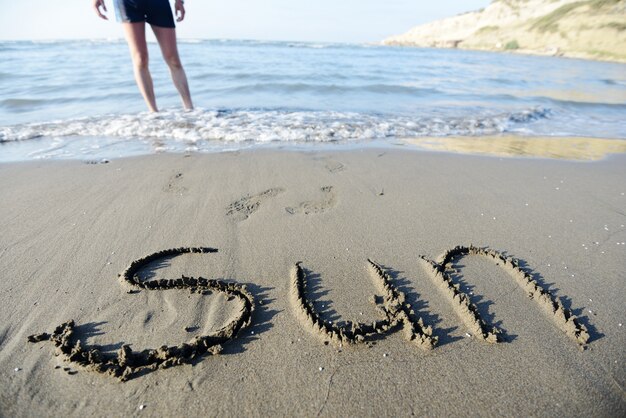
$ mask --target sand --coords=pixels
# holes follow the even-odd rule
[[[625,270],[626,266],[626,157],[617,154],[596,162],[582,162],[458,155],[393,148],[350,150],[259,150],[213,154],[165,154],[113,160],[106,164],[86,164],[77,160],[0,164],[0,416],[81,415],[373,416],[503,415],[508,416],[618,416],[626,414]]]

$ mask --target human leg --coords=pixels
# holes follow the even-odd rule
[[[141,93],[148,107],[151,112],[158,112],[151,75],[148,66],[148,51],[145,33],[145,22],[127,22],[123,24],[125,35],[129,48],[133,64],[135,79]]]
[[[175,28],[163,27],[152,25],[152,29],[156,37],[161,49],[163,57],[169,68],[173,82],[179,93],[183,102],[185,110],[193,110],[193,105],[187,79],[186,74],[182,65],[177,48],[176,35]]]

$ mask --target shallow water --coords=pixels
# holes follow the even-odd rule
[[[220,151],[266,144],[344,144],[389,143],[409,138],[432,137],[472,137],[488,135],[570,136],[626,139],[626,65],[578,60],[450,50],[389,48],[375,46],[274,42],[181,40],[180,48],[197,110],[187,113],[180,111],[179,99],[155,44],[150,44],[151,64],[158,101],[163,113],[148,115],[135,85],[126,45],[121,41],[0,42],[0,162],[36,158],[85,158],[121,156],[164,151]]]

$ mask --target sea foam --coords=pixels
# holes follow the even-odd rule
[[[506,132],[517,125],[530,123],[550,116],[550,109],[534,108],[518,112],[470,117],[432,117],[385,115],[349,112],[319,111],[239,110],[208,110],[200,109],[188,112],[170,110],[155,114],[140,113],[132,114],[111,114],[93,117],[0,127],[0,142],[23,141],[46,137],[107,137],[131,139],[154,139],[190,143],[205,141],[230,143],[247,142],[263,143],[276,141],[289,142],[330,142],[430,136],[456,136],[490,135]]]

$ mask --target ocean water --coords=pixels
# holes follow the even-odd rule
[[[459,136],[468,138],[487,135],[570,136],[626,139],[626,64],[453,50],[398,48],[362,45],[212,40],[181,40],[179,47],[197,110],[184,113],[156,44],[149,44],[151,65],[160,114],[149,114],[135,85],[126,44],[121,40],[82,41],[0,42],[0,162],[46,158],[109,158],[158,152],[217,151],[263,146],[319,147],[324,146],[366,146],[370,144],[393,144],[408,138]]]

